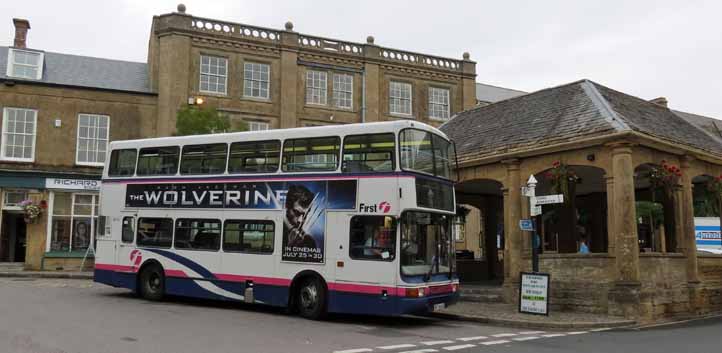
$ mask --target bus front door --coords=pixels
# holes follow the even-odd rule
[[[394,250],[395,236],[395,229],[389,234],[381,234],[386,216],[357,215],[340,212],[328,212],[327,228],[331,227],[335,229],[327,229],[327,234],[333,234],[331,248],[335,250],[336,260],[331,260],[335,267],[335,284],[330,286],[331,292],[329,304],[329,309],[344,312],[366,314],[390,314],[395,308],[393,298],[395,294],[396,276],[398,265]]]

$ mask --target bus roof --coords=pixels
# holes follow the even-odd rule
[[[144,139],[114,141],[110,143],[110,149],[132,148],[207,143],[218,143],[238,141],[256,141],[276,139],[284,139],[318,137],[333,135],[351,135],[388,132],[395,132],[405,128],[415,128],[428,131],[448,139],[443,132],[427,124],[414,121],[401,120],[397,121],[320,126],[279,129],[260,131],[250,131],[227,133],[152,138]]]

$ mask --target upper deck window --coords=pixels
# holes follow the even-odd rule
[[[111,152],[111,156],[108,173],[109,176],[131,176],[135,173],[137,150],[135,149],[123,149],[119,150],[114,150]]]
[[[306,171],[332,171],[337,169],[340,146],[340,137],[321,137],[319,138],[297,139],[292,139],[284,141],[283,156],[283,171],[303,172]]]
[[[228,173],[272,173],[278,170],[280,155],[281,142],[277,140],[269,141],[238,142],[231,144],[228,168]]]
[[[218,144],[194,145],[188,145],[183,147],[182,157],[180,171],[181,174],[220,174],[224,173],[226,165],[227,149],[227,144],[222,143]]]
[[[455,160],[453,144],[437,135],[435,135],[429,132],[416,129],[404,129],[400,134],[400,151],[401,165],[402,169],[424,173],[448,179],[452,177],[452,167]]]
[[[174,175],[177,173],[180,147],[176,146],[167,146],[163,147],[141,148],[138,160],[137,175],[141,176],[164,175]]]
[[[370,172],[388,172],[394,170],[395,141],[393,132],[392,133],[377,134],[346,136],[344,140],[342,168],[342,172],[347,173]]]

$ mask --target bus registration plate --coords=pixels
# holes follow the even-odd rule
[[[446,305],[445,303],[438,303],[433,305],[433,311],[438,311],[444,309],[445,309]]]

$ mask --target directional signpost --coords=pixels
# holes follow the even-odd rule
[[[522,219],[519,223],[521,230],[531,232],[532,238],[532,265],[533,273],[521,273],[519,312],[526,313],[543,314],[548,315],[549,274],[539,273],[538,247],[542,244],[539,244],[536,226],[533,218],[531,219]],[[529,197],[530,211],[530,216],[534,217],[542,214],[542,205],[549,204],[564,203],[564,197],[562,194],[537,196],[535,189],[538,182],[532,174],[527,181],[527,186],[522,187],[522,195]]]

